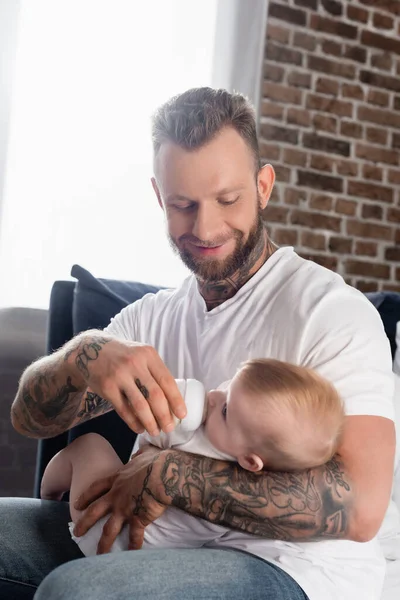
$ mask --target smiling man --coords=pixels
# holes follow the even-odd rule
[[[232,529],[228,534],[207,547],[195,550],[166,549],[109,554],[68,562],[82,556],[67,535],[68,514],[58,503],[2,502],[0,575],[15,599],[44,579],[35,595],[36,600],[97,599],[179,599],[326,600],[379,599],[384,575],[384,564],[375,538],[389,501],[394,458],[393,391],[390,350],[379,315],[362,294],[346,285],[340,276],[298,256],[292,248],[277,248],[269,239],[261,217],[275,182],[271,165],[261,167],[253,111],[242,95],[204,88],[187,91],[159,108],[153,123],[154,163],[153,188],[165,216],[170,242],[193,273],[178,289],[151,294],[120,312],[104,332],[84,332],[51,356],[40,360],[25,372],[11,412],[14,427],[25,435],[47,438],[106,411],[115,410],[136,431],[148,430],[152,434],[173,429],[171,411],[180,418],[186,411],[173,378],[199,378],[209,390],[232,378],[242,361],[251,358],[270,357],[313,368],[335,385],[345,404],[346,417],[338,454],[325,466],[297,473],[263,471],[251,474],[238,465],[172,450],[149,449],[140,452],[121,471],[91,485],[76,506],[87,511],[74,530],[81,536],[104,515],[110,515],[98,547],[105,554],[126,522],[130,527],[130,548],[140,548],[144,529],[170,506]],[[261,539],[262,553],[253,552],[245,537]]]

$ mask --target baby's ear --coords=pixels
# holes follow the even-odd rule
[[[240,466],[245,469],[250,471],[255,472],[262,470],[264,465],[262,459],[258,455],[251,453],[253,454],[248,454],[239,456],[237,460]]]

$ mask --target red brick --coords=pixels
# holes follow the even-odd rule
[[[395,15],[400,16],[400,2],[397,0],[379,0],[379,6],[380,10],[389,12]],[[376,8],[377,4],[377,0],[360,0],[361,3],[367,6],[371,6]]]
[[[343,97],[348,97],[353,99],[362,100],[364,99],[364,92],[363,88],[359,85],[353,84],[343,83],[341,88],[341,92]]]
[[[400,285],[392,284],[393,283],[389,283],[387,284],[383,284],[382,289],[384,291],[390,291],[398,293],[400,293]]]
[[[371,66],[378,69],[382,70],[391,71],[393,63],[393,57],[391,53],[386,52],[379,54],[371,54]]]
[[[294,104],[301,104],[302,100],[302,91],[296,88],[270,82],[264,82],[263,87],[263,96],[273,101],[278,102]]]
[[[356,202],[343,199],[337,199],[336,203],[335,208],[336,213],[341,214],[348,216],[354,216],[356,213],[358,203]]]
[[[318,0],[294,0],[295,5],[311,9],[312,10],[317,10],[318,4]],[[287,0],[283,1],[287,2]]]
[[[301,245],[310,248],[317,250],[326,250],[326,240],[325,236],[321,234],[317,234],[307,231],[303,231],[301,235]]]
[[[379,287],[377,282],[373,281],[357,280],[355,286],[358,290],[364,293],[370,292],[374,292],[378,291]]]
[[[363,127],[360,123],[352,121],[341,121],[340,133],[345,136],[348,137],[358,138],[362,137],[363,133]]]
[[[312,14],[310,20],[310,28],[314,30],[339,36],[344,38],[351,39],[356,39],[358,31],[357,27],[353,25],[348,24],[340,20],[336,20],[318,15],[316,14]]]
[[[269,199],[269,204],[281,204],[280,198],[281,194],[281,187],[277,185],[275,186],[274,186]]]
[[[386,163],[398,166],[399,162],[399,153],[393,150],[388,150],[383,148],[365,145],[363,144],[357,144],[356,149],[356,154],[357,158],[359,158],[378,163]]]
[[[332,157],[321,154],[313,154],[311,157],[310,168],[321,171],[332,172],[335,162]]]
[[[347,192],[349,196],[352,196],[377,200],[382,202],[391,203],[393,200],[393,188],[388,187],[380,185],[373,183],[351,180],[347,180]]]
[[[374,89],[370,89],[368,95],[367,100],[369,103],[383,107],[388,107],[389,105],[389,93]]]
[[[397,268],[395,273],[396,275],[396,280],[399,281],[400,281],[400,268]]]
[[[337,172],[339,175],[356,177],[358,174],[358,163],[352,161],[346,160],[339,160],[341,161],[337,161]]]
[[[364,238],[368,238],[382,240],[390,241],[392,238],[392,228],[384,225],[373,224],[359,221],[360,220],[352,220],[348,219],[346,224],[347,234],[353,236]]]
[[[290,229],[276,229],[274,235],[274,242],[279,245],[288,246],[297,246],[298,242],[298,232],[294,230]]]
[[[283,161],[285,164],[298,166],[302,166],[302,167],[306,166],[308,156],[306,152],[292,148],[285,148],[284,150]]]
[[[393,106],[394,110],[399,111],[400,111],[400,96],[394,96],[393,101]]]
[[[361,45],[367,46],[380,49],[386,51],[393,52],[400,55],[400,41],[392,37],[388,37],[374,32],[369,30],[364,30],[361,34]]]
[[[347,16],[350,20],[357,21],[364,23],[366,23],[368,20],[369,15],[368,11],[357,6],[351,5],[352,4],[347,4]]]
[[[302,256],[307,259],[312,261],[322,266],[331,270],[336,270],[338,261],[336,257],[328,255],[316,255],[307,253],[303,253]]]
[[[387,220],[390,222],[400,223],[400,208],[388,208],[387,216]],[[400,237],[400,229],[397,233],[398,233]]]
[[[318,213],[313,213],[296,209],[292,211],[291,218],[291,223],[294,225],[299,225],[307,227],[311,229],[321,229],[340,232],[341,218]]]
[[[298,71],[291,71],[288,76],[288,85],[301,88],[311,88],[311,74]]]
[[[326,212],[331,211],[333,203],[333,199],[331,196],[320,194],[313,194],[310,199],[309,204],[310,209],[315,210]]]
[[[280,127],[266,123],[261,123],[260,129],[261,131],[261,136],[266,140],[276,142],[284,142],[296,145],[298,142],[298,132],[297,130],[284,127]]]
[[[353,275],[358,275],[376,278],[379,279],[388,279],[390,276],[390,267],[391,266],[379,263],[374,263],[370,261],[366,262],[352,259],[346,261],[346,273]]]
[[[263,75],[265,80],[274,82],[279,83],[283,81],[285,71],[283,67],[273,64],[269,62],[264,63]]]
[[[393,133],[392,136],[392,148],[396,149],[400,149],[400,133]]]
[[[298,109],[290,107],[287,112],[287,123],[292,124],[298,125],[304,127],[309,127],[311,119],[311,115],[310,115],[309,111],[302,109]]]
[[[383,175],[383,173],[382,168],[369,164],[364,164],[363,167],[363,178],[369,180],[371,180],[382,181]]]
[[[329,192],[331,191],[333,192],[342,193],[343,189],[343,179],[339,177],[334,177],[323,174],[315,173],[317,172],[298,169],[297,172],[297,185],[306,187],[310,187],[314,189],[318,189]]]
[[[396,230],[395,235],[395,242],[396,244],[400,244],[400,228]]]
[[[375,256],[377,255],[378,247],[377,243],[361,241],[356,241],[356,245],[355,252],[356,255]]]
[[[387,110],[383,110],[366,106],[359,106],[358,109],[357,116],[358,120],[370,122],[389,127],[400,128],[400,115],[395,112]]]
[[[289,168],[284,165],[276,164],[275,162],[274,167],[276,181],[286,183],[290,182],[291,176],[291,169]]]
[[[398,185],[400,185],[400,170],[398,169],[396,170],[389,170],[388,173],[388,182],[391,183]]]
[[[348,59],[360,63],[365,63],[367,58],[367,51],[365,48],[358,46],[354,46],[346,45],[345,51],[343,57]]]
[[[356,75],[356,70],[355,65],[339,61],[328,60],[328,59],[319,56],[313,55],[308,55],[307,60],[307,68],[311,70],[320,72],[335,76],[342,77],[348,79],[354,79]]]
[[[390,16],[375,12],[373,15],[373,26],[379,29],[393,29],[394,25],[394,19]],[[379,6],[378,4],[377,9]]]
[[[317,40],[315,36],[304,33],[300,31],[295,31],[293,41],[293,46],[302,48],[309,51],[314,51],[316,47],[316,42]]]
[[[343,101],[327,97],[310,93],[307,95],[306,108],[310,110],[315,110],[332,114],[332,113],[339,116],[351,118],[353,111],[353,107],[352,103]]]
[[[337,118],[326,115],[316,113],[313,118],[313,127],[317,130],[321,130],[326,131],[330,133],[336,133],[337,129]]]
[[[305,11],[297,9],[292,8],[288,6],[284,6],[275,2],[269,2],[269,17],[271,17],[285,21],[287,23],[291,23],[295,25],[306,26],[306,15]]]
[[[397,77],[393,77],[388,75],[384,75],[380,73],[373,71],[361,70],[359,77],[361,82],[380,88],[391,90],[396,92],[400,92],[400,79]]]
[[[267,42],[266,47],[266,56],[268,60],[289,64],[302,65],[303,57],[303,53],[291,49],[286,47],[277,45],[271,42]]]
[[[343,3],[337,0],[321,0],[322,5],[325,10],[329,13],[335,16],[341,16],[343,12]]]
[[[304,147],[329,153],[338,154],[344,156],[349,156],[350,152],[350,146],[349,142],[342,140],[320,135],[312,133],[304,133],[302,141]]]
[[[327,94],[337,96],[339,91],[339,85],[338,81],[324,77],[318,77],[316,85],[316,92],[323,94]]]
[[[278,161],[280,157],[281,149],[279,145],[275,144],[269,144],[262,141],[259,142],[260,152],[260,156],[268,161]]]
[[[290,29],[274,24],[267,20],[267,39],[278,42],[284,44],[288,44],[290,36]]]
[[[385,251],[385,259],[389,261],[393,261],[400,262],[400,247],[390,247],[392,248],[387,248]]]
[[[328,249],[332,252],[340,254],[349,254],[352,252],[352,248],[353,240],[348,238],[338,237],[332,236],[329,241]]]
[[[366,127],[366,140],[372,143],[386,146],[387,144],[388,130],[372,127]]]
[[[340,44],[332,40],[328,39],[323,39],[321,45],[321,50],[326,54],[337,56],[341,56],[342,54],[342,44]]]
[[[280,206],[268,205],[266,209],[264,209],[263,214],[263,218],[268,222],[287,223],[287,217],[289,213],[289,209]]]
[[[362,218],[365,219],[375,219],[382,220],[383,216],[383,211],[382,207],[378,204],[363,204],[362,211]]]
[[[274,102],[263,101],[261,105],[261,116],[271,118],[273,119],[282,120],[284,111],[284,107]]]
[[[285,204],[293,205],[297,206],[306,201],[307,195],[306,190],[296,188],[292,188],[286,187],[284,195],[284,200]]]

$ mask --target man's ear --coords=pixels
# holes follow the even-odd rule
[[[159,189],[157,185],[156,179],[153,176],[151,179],[151,184],[152,182],[153,189],[157,197],[158,203],[162,210],[164,210],[164,206],[163,206]]]
[[[270,164],[266,164],[259,171],[257,180],[258,192],[260,200],[261,209],[264,210],[268,203],[275,181],[275,172],[273,168]]]
[[[255,472],[262,470],[264,465],[262,459],[257,455],[252,453],[250,454],[242,455],[237,458],[238,462],[241,467],[245,469],[250,471]]]

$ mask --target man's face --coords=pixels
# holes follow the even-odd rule
[[[188,151],[174,144],[167,143],[162,145],[155,161],[156,180],[152,181],[160,204],[165,212],[170,242],[188,268],[204,280],[217,281],[233,275],[246,261],[263,234],[261,211],[266,205],[270,191],[267,186],[256,181],[253,156],[248,146],[233,128],[226,128],[213,140],[198,150]]]

